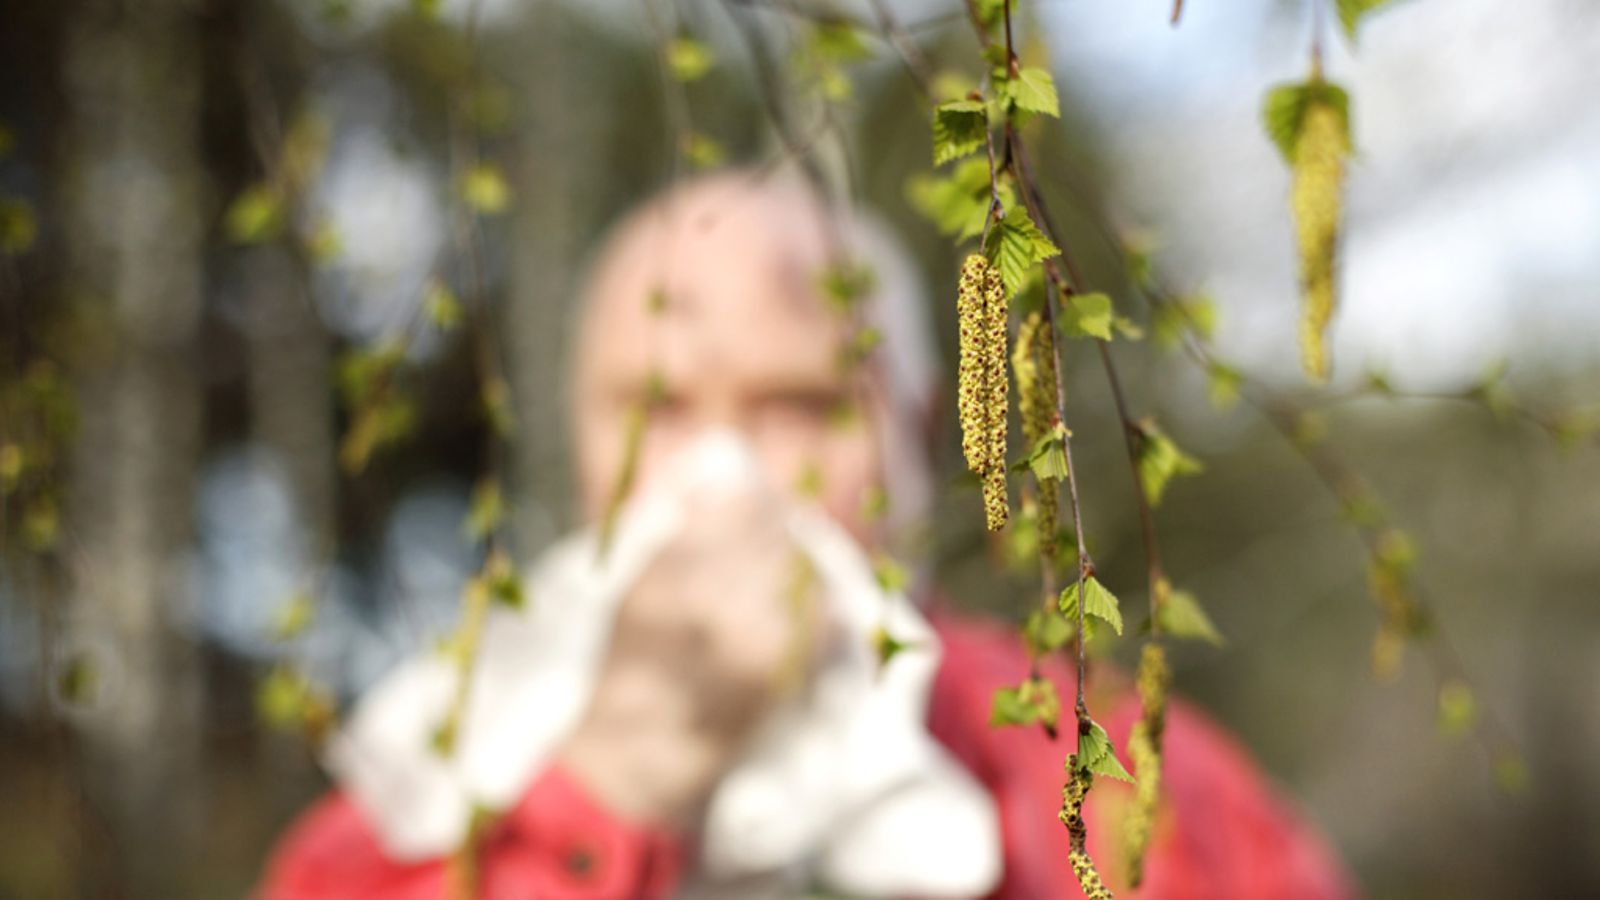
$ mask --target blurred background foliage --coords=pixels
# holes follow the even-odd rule
[[[403,655],[434,644],[451,629],[461,585],[478,565],[460,522],[486,500],[473,500],[486,445],[509,412],[507,532],[521,560],[573,525],[562,389],[571,303],[590,245],[620,212],[670,182],[674,152],[686,133],[663,102],[662,61],[679,73],[693,138],[678,148],[688,165],[727,162],[773,167],[790,155],[775,136],[770,79],[812,81],[832,102],[814,145],[816,165],[894,227],[923,266],[948,360],[956,253],[914,210],[908,182],[929,170],[927,105],[876,31],[875,6],[805,0],[10,0],[0,7],[0,897],[242,897],[276,834],[324,786],[305,738]],[[1046,190],[1078,263],[1123,313],[1153,329],[1122,247],[1137,247],[1179,296],[1214,298],[1216,348],[1255,384],[1313,414],[1297,422],[1360,473],[1416,546],[1415,574],[1476,696],[1447,696],[1446,717],[1487,709],[1520,751],[1526,783],[1512,793],[1495,786],[1525,780],[1476,742],[1440,735],[1439,684],[1420,654],[1410,653],[1393,684],[1369,673],[1375,613],[1365,550],[1304,454],[1247,403],[1217,403],[1217,378],[1152,339],[1113,348],[1137,409],[1160,419],[1207,467],[1172,486],[1158,518],[1167,572],[1205,601],[1229,643],[1182,648],[1176,683],[1235,731],[1327,832],[1373,897],[1580,897],[1600,894],[1600,451],[1588,429],[1600,394],[1600,108],[1591,101],[1600,9],[1581,0],[1534,0],[1509,15],[1486,0],[1410,0],[1374,18],[1329,71],[1352,90],[1358,158],[1351,177],[1344,308],[1336,322],[1334,386],[1306,392],[1296,369],[1287,175],[1255,117],[1268,85],[1302,75],[1308,8],[1295,1],[1194,2],[1173,31],[1162,3],[1025,2],[1026,54],[1051,59],[1064,116],[1033,141]],[[1118,421],[1097,362],[1073,353],[1067,371],[1088,531],[1102,580],[1140,609],[1143,557]],[[953,420],[938,447],[948,486],[934,528],[934,559],[947,593],[964,606],[1015,616],[1031,601],[1026,579],[995,581],[1004,545],[987,544],[971,479],[963,478]],[[900,0],[890,6],[936,69],[977,74],[971,33],[955,3]],[[505,391],[485,415],[461,306],[484,301],[504,358]],[[473,273],[453,245],[463,207],[482,223]],[[859,54],[817,40],[818,17],[866,27],[846,32]]]

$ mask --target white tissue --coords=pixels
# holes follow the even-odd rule
[[[696,877],[712,884],[810,865],[827,887],[859,896],[965,897],[985,894],[999,880],[999,830],[991,799],[926,731],[924,718],[940,651],[935,633],[904,595],[881,590],[862,551],[843,529],[819,511],[798,508],[787,515],[788,531],[818,572],[834,627],[844,635],[844,651],[830,657],[805,700],[774,711],[747,754],[714,792],[701,838],[702,858]],[[372,823],[387,851],[400,860],[424,859],[450,852],[465,835],[473,806],[513,806],[582,714],[597,678],[617,609],[633,583],[697,505],[718,494],[764,489],[759,462],[738,434],[718,431],[696,441],[652,494],[631,504],[618,521],[613,545],[602,560],[593,533],[576,535],[551,548],[531,570],[525,611],[496,610],[488,621],[454,760],[443,759],[430,749],[430,737],[444,714],[456,678],[452,667],[436,655],[405,664],[371,692],[330,746],[327,763]],[[909,646],[880,671],[871,637],[880,624]]]

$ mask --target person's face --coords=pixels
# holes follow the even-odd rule
[[[649,393],[652,371],[659,373],[660,399],[650,411],[633,489],[646,491],[675,451],[711,429],[735,429],[751,444],[773,486],[797,493],[806,482],[828,512],[861,540],[870,541],[869,516],[862,510],[882,471],[876,435],[879,404],[875,379],[847,373],[839,360],[849,330],[843,318],[823,300],[817,285],[825,262],[821,232],[803,211],[732,199],[708,215],[696,203],[670,223],[658,213],[633,230],[598,273],[580,339],[574,389],[576,451],[585,514],[592,522],[601,515],[616,485],[625,452],[628,412]]]

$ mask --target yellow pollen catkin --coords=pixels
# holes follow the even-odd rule
[[[1041,313],[1036,311],[1027,316],[1019,325],[1016,342],[1011,355],[1012,370],[1016,381],[1018,405],[1024,438],[1030,448],[1050,432],[1056,418],[1056,360],[1052,331]],[[1054,556],[1058,502],[1055,478],[1038,481],[1037,532],[1042,553]]]
[[[1112,900],[1113,896],[1102,880],[1095,865],[1086,848],[1087,831],[1083,816],[1083,807],[1093,779],[1089,772],[1078,767],[1076,754],[1068,757],[1066,765],[1069,777],[1063,788],[1063,802],[1059,817],[1069,832],[1069,861],[1087,900]]]
[[[998,273],[982,255],[972,254],[962,263],[957,302],[959,349],[957,403],[962,432],[963,453],[969,468],[982,479],[986,524],[991,531],[1003,528],[1009,515],[1005,475],[1007,406],[1009,385],[1005,365],[1008,310],[1006,291]]]
[[[1330,364],[1324,335],[1336,306],[1335,257],[1341,211],[1341,195],[1349,144],[1342,117],[1333,104],[1319,98],[1309,101],[1294,153],[1291,210],[1295,219],[1303,297],[1300,336],[1303,366],[1309,377],[1320,382],[1326,378]]]
[[[1131,886],[1137,888],[1142,882],[1146,853],[1150,843],[1160,792],[1165,706],[1170,674],[1162,646],[1152,642],[1144,645],[1137,676],[1137,686],[1142,708],[1142,716],[1130,733],[1128,748],[1135,765],[1136,784],[1133,802],[1124,821],[1125,855],[1129,868],[1128,879]]]

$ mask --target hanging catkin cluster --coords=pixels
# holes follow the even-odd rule
[[[1007,294],[999,274],[981,254],[968,255],[961,269],[957,306],[959,330],[958,411],[962,429],[963,452],[969,468],[982,479],[986,523],[989,530],[1003,529],[1009,514],[1005,482],[1008,381],[1006,367]]]
[[[1056,359],[1053,335],[1049,324],[1040,312],[1036,311],[1027,316],[1020,325],[1011,359],[1017,387],[1019,410],[1024,436],[1030,448],[1051,432],[1056,419]],[[1038,482],[1037,531],[1042,552],[1054,556],[1057,515],[1057,478],[1043,478]]]
[[[1344,177],[1344,162],[1350,148],[1343,116],[1333,104],[1318,96],[1309,100],[1294,151],[1291,208],[1295,219],[1303,295],[1300,337],[1303,365],[1308,375],[1318,381],[1327,377],[1329,363],[1324,334],[1336,305],[1335,256],[1341,210],[1341,194]]]
[[[1135,765],[1136,784],[1133,802],[1124,820],[1126,853],[1129,870],[1129,884],[1136,888],[1142,883],[1145,856],[1150,843],[1160,791],[1165,707],[1170,674],[1163,647],[1150,641],[1144,645],[1137,675],[1137,687],[1142,707],[1142,716],[1130,733],[1128,748]]]
[[[1085,897],[1089,900],[1112,900],[1113,895],[1103,882],[1087,849],[1087,831],[1083,816],[1083,807],[1094,777],[1077,765],[1077,757],[1075,753],[1067,758],[1068,780],[1062,789],[1063,801],[1059,816],[1069,833],[1069,860]]]

